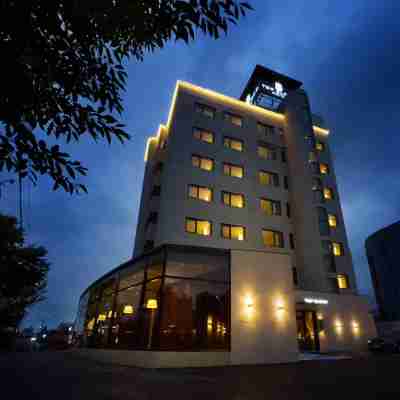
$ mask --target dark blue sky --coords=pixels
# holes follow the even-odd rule
[[[400,211],[398,171],[400,139],[398,133],[400,123],[398,94],[400,87],[400,23],[400,1],[351,0],[343,1],[278,1],[252,0],[255,10],[225,37],[217,41],[202,37],[191,46],[171,44],[163,50],[147,56],[143,63],[131,61],[128,68],[129,78],[125,99],[124,119],[133,138],[125,145],[92,144],[88,141],[68,148],[89,167],[88,185],[89,195],[72,197],[62,192],[51,192],[49,182],[44,178],[37,187],[26,191],[25,211],[28,240],[48,247],[52,267],[49,275],[48,300],[34,308],[24,323],[37,325],[42,319],[52,326],[62,320],[73,320],[80,294],[92,281],[130,257],[132,252],[144,166],[143,157],[146,138],[155,132],[159,123],[165,121],[176,80],[184,80],[237,97],[256,64],[262,64],[302,81],[310,97],[312,110],[324,116],[331,130],[331,143],[344,214],[360,290],[365,293],[370,292],[370,281],[364,250],[364,240],[372,232],[399,219]],[[15,213],[16,195],[14,187],[6,192],[0,204],[2,212]]]

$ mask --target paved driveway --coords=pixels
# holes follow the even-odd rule
[[[0,355],[0,367],[1,397],[5,399],[44,400],[55,400],[151,399],[220,400],[269,399],[273,400],[288,399],[296,400],[307,399],[400,399],[400,356],[385,356],[356,359],[305,361],[298,364],[212,368],[153,370],[102,364],[80,358],[72,351],[62,352],[22,353]]]

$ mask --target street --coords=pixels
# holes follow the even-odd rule
[[[400,368],[400,356],[377,356],[354,359],[315,361],[305,361],[295,364],[209,368],[152,370],[97,363],[83,359],[73,351],[0,354],[0,373],[3,398],[53,400],[124,399],[203,399],[275,399],[375,399],[398,398],[400,394],[398,372]]]

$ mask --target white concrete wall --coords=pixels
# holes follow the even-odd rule
[[[282,254],[251,251],[232,251],[231,266],[231,291],[232,295],[231,312],[231,364],[252,364],[290,362],[297,360],[298,350],[296,335],[295,301],[292,283],[290,256],[286,254]],[[253,306],[249,308],[246,303],[248,297],[253,302]]]
[[[298,306],[298,308],[303,307],[307,309],[314,310],[323,317],[324,331],[319,335],[320,341],[320,351],[325,352],[348,351],[354,352],[367,350],[367,341],[377,335],[374,321],[372,316],[369,311],[369,305],[366,299],[362,296],[350,294],[339,294],[303,291],[296,291],[296,296],[297,302],[302,302],[307,297],[329,300],[327,305],[310,305]],[[358,328],[354,327],[354,323],[358,324]]]

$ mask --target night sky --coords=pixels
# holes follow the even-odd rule
[[[60,191],[52,192],[48,179],[42,179],[36,188],[25,186],[24,211],[28,241],[43,245],[48,249],[51,263],[48,286],[48,299],[32,309],[24,324],[37,326],[42,320],[51,327],[63,320],[74,320],[79,295],[91,282],[130,257],[132,253],[144,168],[143,156],[147,137],[153,134],[161,121],[165,123],[176,80],[185,80],[238,98],[255,65],[261,64],[300,80],[309,95],[313,112],[322,114],[331,130],[330,139],[346,225],[361,293],[371,294],[371,284],[364,249],[364,240],[371,232],[400,219],[400,189],[398,177],[399,132],[400,46],[400,1],[349,0],[345,1],[277,1],[253,0],[254,11],[225,37],[216,41],[202,37],[190,46],[171,43],[164,49],[146,57],[142,63],[132,60],[128,65],[129,80],[124,98],[125,110],[123,118],[133,139],[125,145],[92,144],[89,140],[67,148],[89,168],[89,175],[85,182],[89,189],[89,195],[71,196]],[[0,211],[16,214],[16,188],[9,186],[0,202]]]

